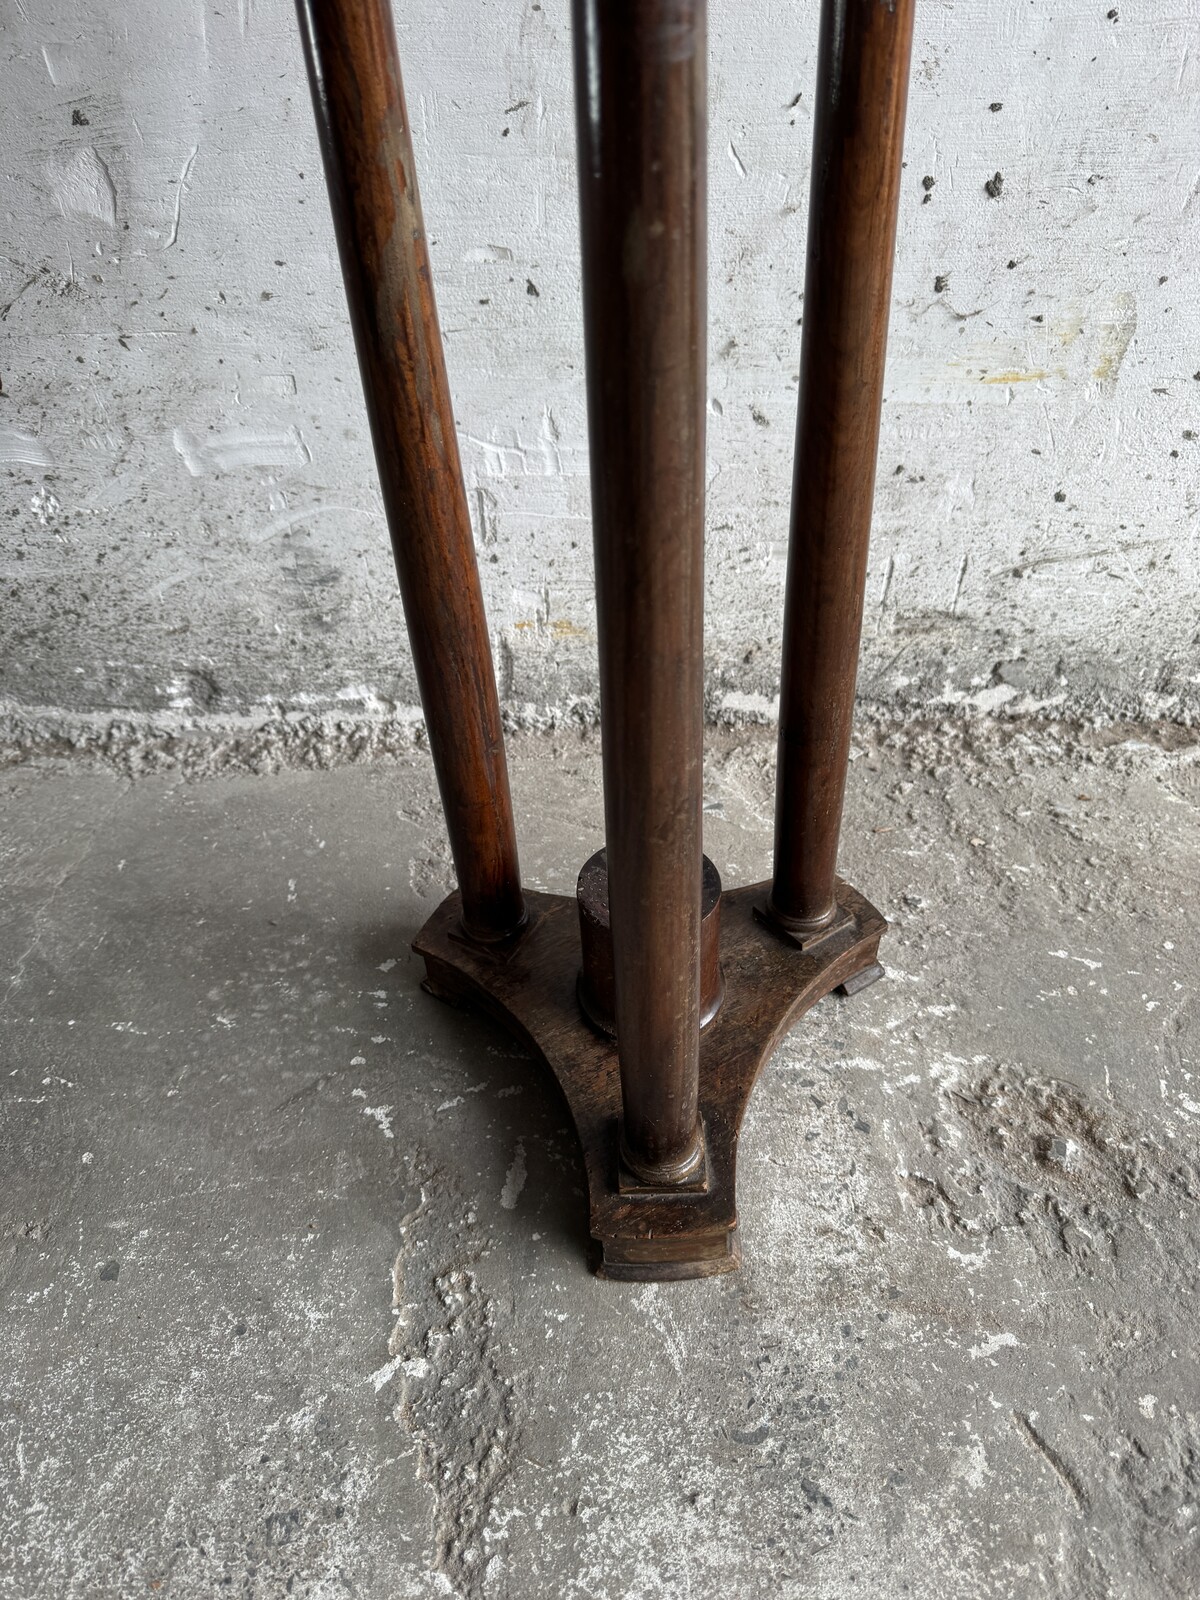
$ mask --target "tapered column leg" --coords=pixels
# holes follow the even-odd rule
[[[910,0],[823,0],[820,41],[795,469],[783,647],[774,876],[769,908],[776,921],[800,936],[817,933],[835,919],[835,869],[849,747],[875,474],[914,6]]]
[[[298,9],[338,244],[381,483],[421,697],[462,897],[462,921],[468,935],[488,942],[511,934],[524,920],[514,826],[495,680],[436,310],[397,50],[388,0],[298,0]]]
[[[705,0],[573,0],[583,259],[583,281],[601,684],[606,828],[624,1158],[637,1177],[649,1183],[683,1181],[697,1171],[703,1155],[698,1119],[699,968],[701,903],[703,526],[705,366]]]

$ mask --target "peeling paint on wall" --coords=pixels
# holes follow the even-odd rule
[[[80,150],[65,157],[51,168],[50,177],[52,194],[63,213],[97,220],[113,228],[117,222],[117,200],[115,187],[107,166],[94,148],[86,146]]]
[[[228,429],[202,436],[177,427],[173,434],[173,445],[193,478],[213,473],[224,473],[246,468],[258,469],[306,466],[312,458],[298,427],[281,430]]]
[[[0,464],[24,465],[47,468],[54,464],[50,453],[38,440],[13,428],[0,427]]]
[[[1122,363],[1137,330],[1137,312],[1135,298],[1130,292],[1116,296],[1114,319],[1104,327],[1101,346],[1093,376],[1111,390],[1115,387]]]

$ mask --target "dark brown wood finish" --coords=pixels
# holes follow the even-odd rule
[[[301,29],[350,313],[413,656],[459,884],[463,928],[474,939],[489,941],[510,936],[524,918],[514,826],[495,680],[439,328],[392,18],[387,0],[297,0]]]
[[[838,883],[839,930],[814,951],[803,951],[770,930],[756,917],[768,885],[747,886],[721,896],[721,945],[726,991],[720,1010],[701,1038],[701,1110],[705,1131],[705,1163],[694,1181],[669,1188],[638,1185],[618,1164],[616,1129],[621,1110],[623,1077],[613,1045],[581,1020],[575,987],[582,960],[576,902],[565,897],[529,892],[529,925],[520,937],[503,946],[479,947],[455,938],[459,898],[453,895],[432,915],[413,945],[425,959],[430,993],[491,1015],[545,1062],[563,1091],[580,1143],[586,1173],[594,1268],[605,1278],[662,1280],[706,1276],[731,1270],[739,1264],[736,1197],[736,1156],[742,1118],[757,1076],[792,1024],[821,997],[871,968],[885,924],[880,914],[849,886]]]
[[[646,1181],[685,1181],[703,1159],[698,1118],[703,673],[702,658],[706,307],[705,278],[706,30],[704,0],[642,0],[637,4],[573,0],[592,494],[599,631],[606,826],[625,1160]]]
[[[803,935],[825,927],[836,917],[835,871],[850,739],[876,464],[914,6],[913,0],[824,0],[822,9],[796,453],[783,649],[774,874],[769,907],[778,923]]]

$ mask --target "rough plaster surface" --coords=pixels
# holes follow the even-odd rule
[[[496,1031],[421,994],[407,941],[451,881],[431,771],[421,751],[328,772],[189,781],[180,769],[130,782],[100,764],[33,762],[5,773],[0,858],[11,913],[1,922],[0,1231],[0,1595],[12,1600],[351,1594],[371,1600],[725,1600],[901,1600],[1185,1600],[1200,1589],[1200,1383],[1195,1350],[1200,1171],[1196,971],[1200,745],[1180,729],[1166,748],[1135,734],[988,724],[860,729],[851,774],[843,868],[889,915],[888,980],[850,1001],[824,1001],[788,1039],[757,1088],[744,1133],[740,1200],[746,1259],[740,1275],[674,1287],[600,1284],[582,1267],[582,1196],[565,1114],[531,1062]],[[600,836],[597,741],[587,734],[514,743],[523,864],[532,883],[563,892]],[[770,833],[771,737],[764,729],[712,741],[705,845],[731,884],[763,875]]]
[[[26,734],[29,711],[253,717],[408,710],[414,694],[289,0],[15,2],[2,8],[5,248],[0,259],[0,495],[2,691]],[[862,685],[882,703],[972,703],[1190,717],[1198,702],[1196,486],[1200,453],[1200,293],[1190,266],[1200,248],[1200,175],[1194,142],[1200,27],[1196,6],[967,4],[927,0],[919,8]],[[397,9],[456,408],[503,695],[513,722],[593,715],[596,682],[566,0],[420,0]],[[774,700],[799,345],[817,6],[712,6],[708,711],[768,717]]]

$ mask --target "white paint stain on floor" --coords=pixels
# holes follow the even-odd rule
[[[391,1115],[394,1108],[390,1105],[363,1108],[363,1115],[373,1119],[385,1137],[390,1140],[394,1138]]]
[[[527,1170],[525,1146],[523,1140],[518,1140],[515,1147],[513,1158],[507,1170],[505,1180],[500,1193],[500,1205],[507,1210],[514,1210],[527,1181]]]

